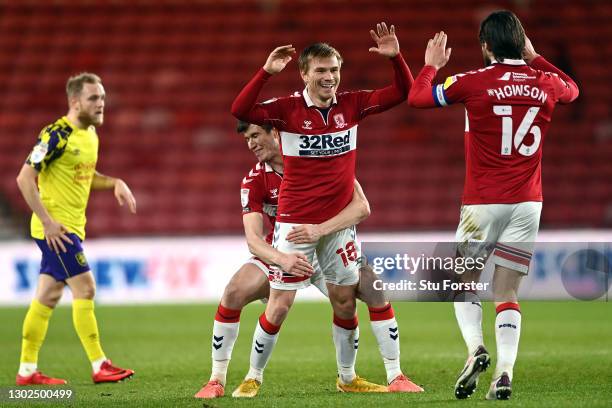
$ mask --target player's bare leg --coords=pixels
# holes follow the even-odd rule
[[[248,304],[258,299],[268,298],[269,294],[269,285],[267,276],[259,267],[252,263],[245,263],[233,276],[226,286],[215,316],[212,338],[212,368],[209,382],[194,396],[198,398],[216,398],[224,395],[227,371],[233,348],[239,333],[240,317],[241,310]]]
[[[130,369],[124,369],[113,365],[111,360],[107,359],[101,347],[98,326],[94,311],[95,281],[90,270],[67,279],[66,282],[73,294],[73,324],[89,359],[91,363],[93,372],[92,377],[94,383],[113,382],[121,381],[133,377],[134,371]]]
[[[464,399],[469,397],[475,390],[478,384],[480,374],[486,370],[490,364],[490,357],[484,345],[482,330],[482,305],[476,293],[468,291],[464,291],[456,294],[454,303],[455,315],[468,350],[468,357],[464,367],[459,375],[455,385],[455,396],[459,399]],[[461,281],[466,283],[471,282],[478,282],[482,271],[480,270],[470,270],[461,275]]]
[[[385,368],[387,376],[388,392],[422,392],[423,388],[415,384],[407,377],[403,373],[400,366],[400,345],[398,325],[394,314],[394,310],[391,304],[385,300],[383,291],[374,290],[374,282],[378,278],[369,265],[365,265],[360,268],[360,278],[357,291],[357,298],[367,303],[372,331],[374,333]]]
[[[280,328],[288,313],[293,303],[296,294],[296,290],[282,290],[271,288],[269,299],[264,312],[260,317],[254,333],[250,359],[250,368],[244,380],[236,390],[232,394],[233,397],[252,397],[256,396],[263,381],[263,372],[271,356],[274,347],[277,341]]]
[[[496,265],[493,280],[493,288],[496,311],[495,329],[497,348],[497,362],[490,388],[485,399],[509,399],[512,392],[511,384],[513,376],[513,368],[517,356],[521,327],[521,314],[517,294],[521,279],[523,274],[515,270],[498,265]]]
[[[19,370],[16,379],[16,385],[36,385],[40,384],[51,385],[67,384],[67,380],[49,377],[38,371],[37,367],[38,355],[45,338],[48,326],[53,310],[61,298],[65,286],[64,282],[56,281],[52,276],[45,274],[40,274],[35,296],[29,308],[23,323],[22,345]]]
[[[338,369],[337,389],[342,392],[387,392],[387,387],[380,385],[368,382],[356,375],[355,370],[355,363],[357,354],[359,338],[359,333],[358,322],[356,314],[356,295],[357,285],[348,285],[346,286],[327,283],[330,301],[334,312],[333,325],[333,338],[336,350],[337,365]]]

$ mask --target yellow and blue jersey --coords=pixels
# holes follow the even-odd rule
[[[53,219],[62,224],[70,231],[83,240],[85,236],[86,210],[98,155],[98,138],[94,126],[84,129],[78,129],[64,116],[42,130],[38,137],[37,143],[25,162],[38,171],[38,186],[42,202]],[[33,238],[44,239],[44,230],[41,220],[33,213],[31,221],[31,234]]]

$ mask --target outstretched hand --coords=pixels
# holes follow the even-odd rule
[[[378,46],[369,48],[369,52],[375,52],[381,55],[391,58],[396,56],[400,51],[398,40],[395,34],[395,29],[394,25],[391,25],[389,30],[385,22],[382,22],[376,25],[376,33],[374,30],[370,30],[370,34],[372,38]]]
[[[119,179],[115,183],[114,194],[120,206],[123,206],[126,202],[128,206],[131,213],[136,214],[136,201],[131,191],[125,182]]]
[[[425,54],[425,65],[429,65],[432,66],[438,70],[446,65],[450,58],[452,48],[446,48],[447,40],[447,35],[442,31],[435,34],[434,38],[429,40],[427,46]]]
[[[271,52],[267,59],[265,65],[264,63],[263,69],[270,74],[273,75],[282,71],[285,67],[292,59],[292,55],[296,53],[295,48],[291,45],[285,45],[276,48]]]

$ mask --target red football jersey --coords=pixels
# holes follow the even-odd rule
[[[261,213],[265,215],[270,223],[272,229],[266,237],[266,242],[272,244],[272,239],[273,229],[276,219],[278,200],[281,183],[283,176],[274,170],[271,166],[266,163],[257,163],[242,180],[241,187],[241,203],[243,215],[253,212]]]
[[[338,214],[351,200],[354,186],[358,123],[368,115],[385,111],[405,100],[413,80],[410,72],[401,55],[391,59],[395,72],[393,85],[377,90],[338,93],[325,117],[315,106],[305,90],[301,93],[256,104],[257,96],[270,75],[261,69],[240,93],[232,106],[232,114],[241,120],[260,125],[269,123],[280,131],[284,168],[278,211],[278,219],[283,222],[298,223],[320,223]]]
[[[416,79],[409,97],[409,104],[418,107],[446,106],[455,103],[463,103],[466,110],[465,140],[466,174],[462,204],[515,203],[529,201],[542,201],[541,172],[542,147],[556,103],[569,103],[578,96],[578,88],[572,79],[539,56],[529,66],[522,60],[504,60],[481,69],[451,76],[442,84],[430,87],[436,71],[432,66],[425,66]]]

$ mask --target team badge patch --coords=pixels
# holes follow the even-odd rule
[[[336,124],[336,127],[341,129],[343,128],[347,125],[343,116],[344,115],[340,113],[334,115],[333,118]]]
[[[242,207],[247,207],[247,206],[249,202],[249,195],[250,189],[241,189],[241,203]]]
[[[37,164],[43,161],[48,151],[48,144],[44,142],[39,142],[33,149],[30,158],[31,162]]]
[[[269,275],[269,281],[271,281],[278,284],[283,282],[282,277],[283,279],[283,271],[279,268],[277,266],[273,266],[269,269],[272,273],[270,277]]]
[[[83,252],[80,252],[75,255],[75,258],[80,266],[86,266],[87,264],[87,260]]]

